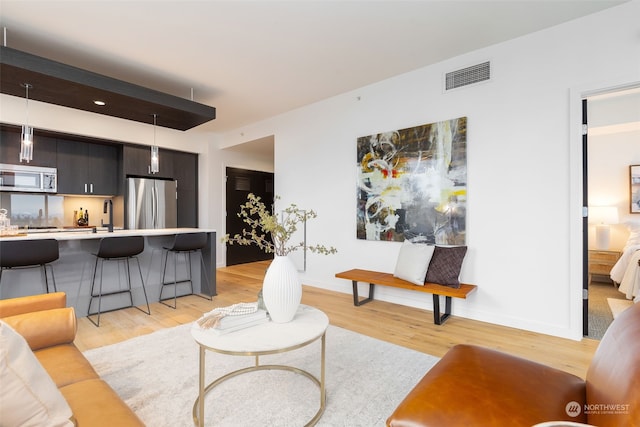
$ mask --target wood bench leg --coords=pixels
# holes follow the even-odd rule
[[[451,311],[452,298],[449,296],[445,296],[445,310],[444,314],[440,315],[440,302],[439,295],[433,294],[433,306],[434,324],[441,325],[450,317]]]
[[[369,284],[369,294],[368,298],[363,299],[359,301],[358,290],[358,282],[355,280],[352,281],[353,291],[353,296],[354,306],[359,306],[363,304],[367,303],[373,300],[374,294],[374,284],[370,283]]]

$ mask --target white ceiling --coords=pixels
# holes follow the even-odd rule
[[[195,129],[209,131],[227,131],[351,90],[493,44],[562,23],[622,3],[627,0],[572,0],[364,1],[215,1],[211,0],[189,1],[62,1],[0,0],[0,26],[6,28],[6,46],[189,99],[193,88],[195,101],[216,107],[218,118]]]

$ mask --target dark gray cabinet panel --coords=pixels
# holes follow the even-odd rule
[[[173,152],[171,156],[173,161],[174,177],[178,183],[178,227],[198,227],[198,154],[179,152]]]
[[[119,194],[120,173],[118,148],[117,146],[59,139],[57,143],[58,183],[58,193],[73,194],[114,195]]]
[[[123,149],[124,172],[126,176],[131,176],[157,178],[173,178],[173,163],[171,157],[171,150],[159,148],[159,172],[155,174],[150,173],[150,147],[146,146],[141,146],[125,145]]]
[[[33,158],[29,163],[23,162],[26,165],[48,167],[56,167],[56,139],[52,137],[44,135],[35,129],[34,134],[34,141]],[[12,126],[3,126],[0,130],[0,163],[11,164],[20,164],[19,157],[20,150],[21,128]]]

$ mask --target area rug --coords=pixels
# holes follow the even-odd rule
[[[607,299],[610,298],[619,298],[622,294],[610,283],[598,282],[592,281],[589,286],[588,315],[588,338],[601,340],[609,326],[614,321]]]
[[[88,351],[84,353],[100,375],[136,413],[147,426],[154,427],[193,426],[192,410],[198,391],[198,348],[190,334],[191,325],[187,324],[139,337],[120,343]],[[438,359],[431,356],[333,326],[329,326],[326,339],[326,410],[316,426],[335,427],[363,427],[384,426],[386,419],[405,396]],[[300,427],[313,417],[320,405],[319,388],[307,378],[288,371],[270,370],[247,373],[224,382],[210,392],[205,400],[205,426],[241,427],[245,426]],[[281,364],[292,365],[308,371],[319,378],[320,370],[320,341],[291,352],[261,357],[261,364]],[[230,371],[253,365],[255,358],[247,356],[230,356],[206,352],[206,384]]]
[[[607,301],[612,313],[614,319],[623,311],[632,306],[633,302],[629,300],[609,298],[607,298]]]

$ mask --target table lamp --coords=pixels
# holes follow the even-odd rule
[[[595,224],[596,230],[596,249],[601,250],[608,250],[610,245],[610,225],[618,223],[618,211],[616,207],[610,206],[597,206],[589,208],[588,213],[589,223]]]

